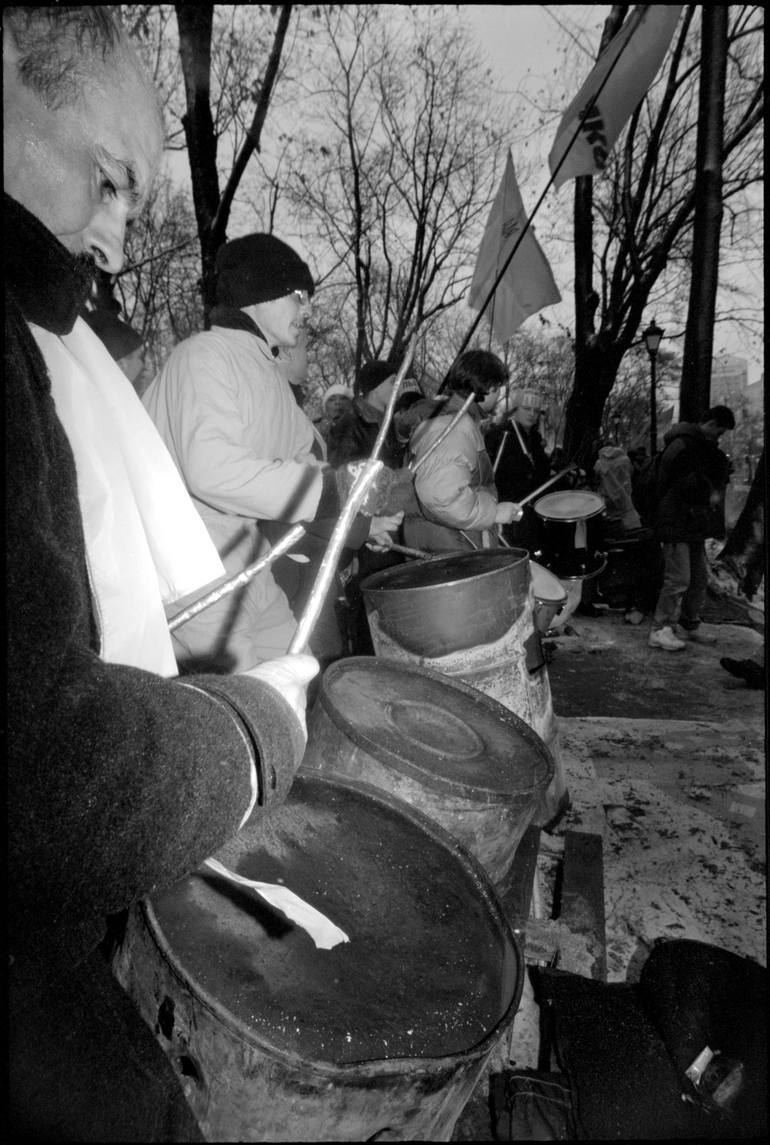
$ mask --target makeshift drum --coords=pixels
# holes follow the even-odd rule
[[[534,619],[534,598],[531,587],[529,554],[523,549],[469,551],[415,562],[368,577],[361,584],[374,649],[378,657],[425,667],[455,680],[459,678],[514,712],[541,737],[554,760],[555,774],[535,815],[535,823],[550,823],[566,800],[566,780],[562,766],[545,659]]]
[[[117,976],[179,1070],[182,1083],[206,1138],[215,1141],[362,1141],[382,1135],[399,1140],[448,1140],[489,1056],[514,1019],[523,983],[523,960],[484,869],[437,824],[375,788],[335,777],[298,775],[285,802],[255,817],[216,857],[241,876],[286,885],[348,933],[351,941],[320,951],[307,934],[250,892],[204,868],[130,912],[127,934],[115,966]]]
[[[508,873],[520,841],[552,777],[555,765],[545,744],[522,719],[475,688],[431,671],[372,657],[355,657],[336,662],[324,672],[316,702],[308,720],[308,743],[301,770],[317,769],[370,783],[423,812],[451,833],[482,863],[493,882],[499,885]]]
[[[557,577],[536,562],[530,561],[530,574],[535,602],[534,609],[534,620],[537,631],[542,634],[547,633],[567,599],[567,593]]]
[[[603,499],[592,492],[581,490],[571,490],[549,494],[539,499],[534,506],[540,537],[540,547],[533,555],[538,562],[561,580],[585,579],[596,576],[604,570],[607,556],[603,550],[606,511]]]

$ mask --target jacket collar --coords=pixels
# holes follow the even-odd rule
[[[4,265],[6,281],[27,320],[57,335],[67,334],[71,331],[81,308],[88,296],[92,280],[92,272],[75,258],[41,222],[14,199],[4,192]]]

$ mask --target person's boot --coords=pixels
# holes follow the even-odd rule
[[[720,659],[720,663],[730,674],[746,681],[748,687],[756,689],[765,689],[765,668],[750,659],[737,660],[725,657]]]

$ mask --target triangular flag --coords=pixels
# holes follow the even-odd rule
[[[562,117],[548,160],[552,175],[566,155],[554,178],[554,186],[557,190],[566,181],[580,176],[593,175],[603,170],[608,156],[625,125],[644,96],[660,68],[673,36],[683,5],[644,5],[636,7],[601,54],[591,73]],[[576,138],[582,115],[590,107]]]
[[[491,300],[485,310],[495,336],[502,342],[507,341],[528,317],[546,306],[562,301],[550,267],[530,225],[527,229]],[[484,308],[496,280],[527,223],[527,217],[516,181],[512,157],[509,150],[504,175],[489,216],[479,252],[467,304],[478,311]]]

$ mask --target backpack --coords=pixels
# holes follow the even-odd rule
[[[632,479],[632,499],[644,527],[652,527],[659,498],[659,480],[662,451],[644,461],[642,465],[634,472]]]

